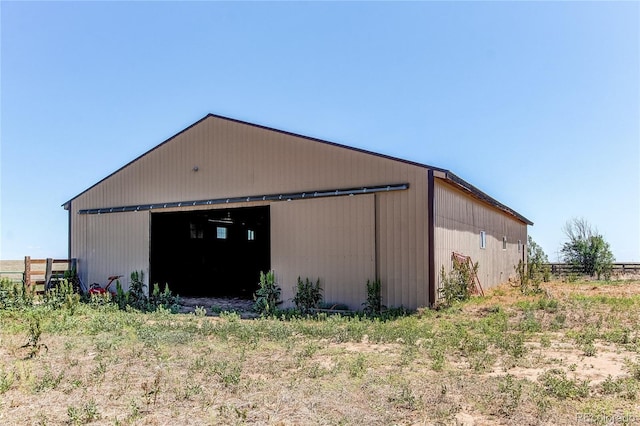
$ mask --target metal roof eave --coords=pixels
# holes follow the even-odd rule
[[[516,218],[526,224],[532,226],[534,223],[516,211],[500,202],[450,171],[446,170],[440,177],[444,179],[467,192],[471,193],[475,197],[495,207]]]

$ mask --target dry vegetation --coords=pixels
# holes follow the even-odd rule
[[[39,308],[0,310],[0,424],[103,424],[107,425],[300,424],[467,424],[640,424],[640,281],[549,283],[542,295],[524,296],[508,285],[492,290],[488,295],[441,311],[427,311],[390,321],[337,317],[286,320],[270,319],[242,320],[235,313],[206,318],[201,310],[194,314],[122,312],[111,306],[72,305],[58,309]]]

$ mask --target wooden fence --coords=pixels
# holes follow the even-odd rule
[[[628,262],[624,263],[612,263],[612,276],[635,275],[640,275],[640,263],[636,262]],[[552,274],[556,275],[579,274],[583,274],[583,270],[580,266],[563,263],[549,263],[548,265],[551,269]]]
[[[44,259],[36,259],[26,256],[20,272],[17,262],[13,262],[12,270],[6,271],[0,271],[0,275],[15,281],[20,281],[19,277],[21,274],[21,280],[28,288],[32,289],[37,293],[43,292],[48,282],[63,278],[66,271],[75,269],[76,265],[76,259],[54,259],[50,258]]]

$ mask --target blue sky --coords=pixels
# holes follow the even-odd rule
[[[210,112],[449,169],[536,223],[528,231],[554,261],[564,240],[561,228],[571,217],[584,217],[607,238],[618,261],[640,261],[640,2],[313,2],[236,3],[216,2],[1,2],[0,131],[1,142],[0,258],[67,257],[67,213],[59,206],[97,181]]]

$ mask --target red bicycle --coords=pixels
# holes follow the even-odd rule
[[[94,294],[99,295],[109,293],[112,295],[116,295],[116,290],[109,288],[112,286],[113,282],[117,280],[123,276],[121,275],[113,275],[108,277],[108,282],[104,288],[98,283],[94,283],[90,285],[89,292],[90,295]]]

